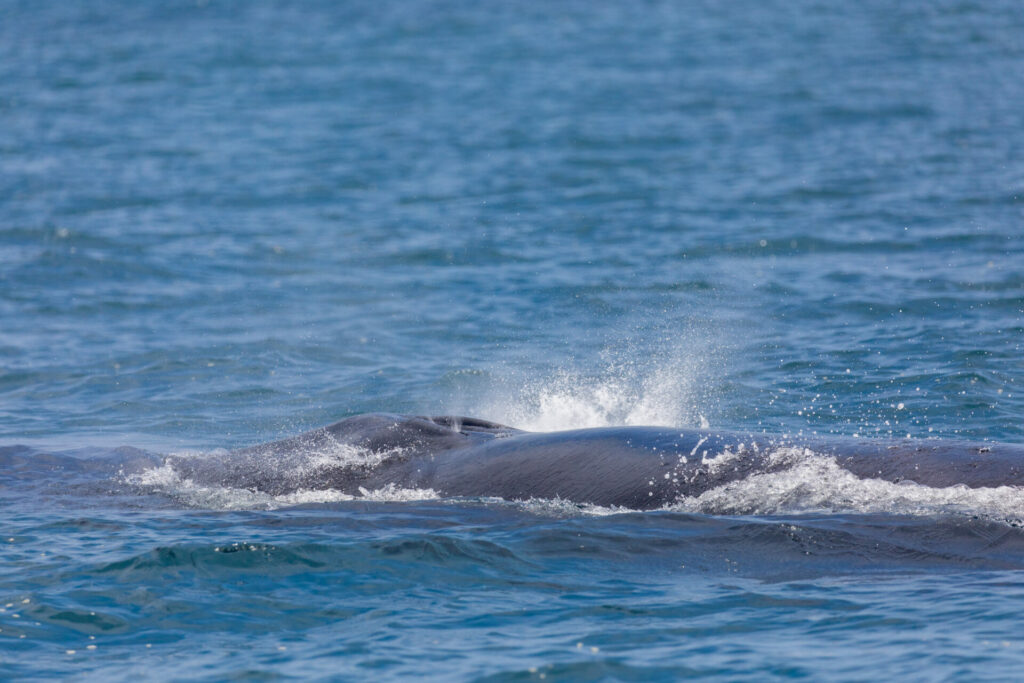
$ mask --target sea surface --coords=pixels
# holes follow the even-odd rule
[[[345,497],[327,489],[280,497],[124,468],[140,454],[209,454],[280,438],[362,412],[469,415],[536,431],[619,425],[660,425],[827,437],[939,439],[1024,443],[1024,8],[1017,0],[825,3],[809,0],[504,3],[486,1],[0,1],[0,678],[104,680],[729,680],[1015,680],[1024,672],[1024,491],[1017,487],[939,489],[836,477],[825,460],[651,512],[581,506],[562,500],[449,499],[400,487]]]

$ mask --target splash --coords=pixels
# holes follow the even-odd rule
[[[645,360],[609,361],[602,372],[595,375],[563,368],[544,378],[523,378],[513,373],[498,378],[483,400],[472,401],[471,406],[461,406],[456,412],[469,411],[525,430],[541,432],[615,426],[696,426],[707,429],[711,424],[706,416],[712,403],[706,379],[712,355],[697,347],[690,353],[677,352],[653,355]]]

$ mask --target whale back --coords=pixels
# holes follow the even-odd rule
[[[396,483],[434,490],[444,496],[497,497],[508,500],[561,499],[575,502],[635,509],[659,508],[676,500],[679,496],[718,485],[745,476],[762,461],[754,458],[738,460],[727,467],[715,467],[714,457],[726,451],[755,446],[753,439],[735,434],[647,427],[587,429],[545,433],[516,432],[466,448],[438,454],[426,460],[411,460],[389,470],[374,473],[374,486]]]
[[[343,445],[375,453],[404,450],[407,455],[438,453],[475,444],[492,438],[518,433],[515,429],[489,421],[459,416],[408,416],[384,413],[371,413],[353,416],[290,438],[232,451],[232,455],[288,455],[307,450]]]
[[[967,444],[962,442],[776,437],[725,432],[644,427],[601,428],[549,433],[529,433],[489,421],[459,416],[410,416],[377,413],[353,416],[287,439],[228,452],[169,458],[177,472],[198,482],[257,490],[275,495],[303,490],[335,490],[354,495],[391,486],[431,490],[442,496],[495,497],[511,500],[562,498],[573,502],[638,509],[661,507],[756,474],[772,474],[792,467],[803,458],[828,458],[857,477],[895,482],[912,481],[929,487],[987,487],[1024,485],[1024,447],[1001,444]]]
[[[285,439],[226,452],[217,452],[196,456],[170,456],[167,460],[180,475],[201,483],[260,491],[276,495],[304,489],[333,489],[352,494],[363,486],[374,486],[375,479],[388,479],[387,483],[403,483],[390,474],[403,463],[416,462],[458,449],[465,449],[492,439],[519,433],[512,428],[485,420],[455,416],[406,416],[383,413],[358,415]]]

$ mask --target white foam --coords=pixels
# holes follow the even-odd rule
[[[264,455],[254,454],[244,456],[252,460],[245,466],[259,470],[267,476],[272,476],[280,481],[298,484],[312,480],[331,471],[363,469],[372,469],[391,459],[402,456],[405,449],[397,447],[392,449],[376,451],[339,441],[328,434],[297,447],[292,452],[285,454],[269,452]],[[200,455],[200,457],[222,457],[226,463],[231,456],[228,452],[219,451]],[[171,458],[181,458],[183,454],[175,453]]]
[[[406,502],[428,500],[435,500],[441,497],[434,489],[403,488],[394,484],[389,484],[379,489],[369,490],[359,487],[362,499],[378,502]]]
[[[124,477],[125,483],[146,488],[171,497],[190,507],[221,510],[271,510],[299,505],[332,503],[356,500],[368,500],[378,502],[401,502],[436,499],[440,496],[432,489],[404,488],[391,484],[376,490],[359,489],[360,495],[352,495],[333,489],[301,489],[290,493],[275,495],[255,490],[233,487],[200,484],[178,472],[169,461],[161,465]]]
[[[907,481],[895,483],[879,479],[862,479],[840,466],[834,457],[822,455],[804,448],[780,448],[768,453],[763,472],[708,490],[697,496],[680,498],[669,510],[720,515],[757,515],[817,512],[838,513],[928,515],[975,515],[1002,521],[1024,519],[1024,491],[1018,487],[971,488],[964,485],[934,488]]]
[[[344,468],[363,468],[372,469],[393,458],[401,456],[404,449],[398,448],[376,451],[337,441],[332,435],[323,445],[316,446],[310,445],[292,457],[286,459],[290,469],[300,475],[313,474],[329,469]],[[274,456],[280,461],[280,456]]]
[[[591,504],[581,504],[561,498],[548,499],[536,498],[531,498],[526,500],[508,501],[502,501],[516,506],[533,514],[558,517],[591,516],[599,517],[634,512],[630,509],[613,506],[603,506]]]

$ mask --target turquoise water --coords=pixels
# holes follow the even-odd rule
[[[614,425],[702,426],[773,433],[1024,442],[1024,13],[1015,2],[849,3],[567,3],[549,7],[460,2],[0,3],[0,677],[189,678],[666,679],[876,678],[1006,680],[1024,667],[1020,614],[1024,611],[1024,500],[1018,487],[951,491],[831,479],[821,467],[652,513],[582,508],[560,501],[449,500],[418,491],[381,491],[353,501],[327,494],[273,498],[125,469],[137,453],[204,453],[267,441],[362,412],[466,414],[538,431]]]

